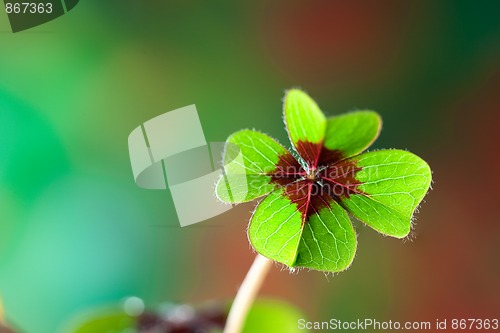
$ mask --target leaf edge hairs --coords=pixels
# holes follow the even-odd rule
[[[219,200],[226,203],[241,203],[264,197],[256,206],[249,223],[248,238],[255,251],[267,258],[285,265],[291,269],[305,268],[328,272],[341,272],[352,264],[357,249],[357,236],[348,214],[384,235],[399,238],[407,237],[413,226],[414,215],[430,187],[432,180],[432,173],[428,164],[418,156],[405,150],[391,149],[365,151],[379,136],[382,122],[380,115],[373,111],[367,110],[356,111],[327,118],[312,98],[302,90],[292,89],[285,93],[283,110],[285,125],[292,147],[291,152],[268,135],[255,130],[242,130],[234,133],[227,138],[223,161],[224,173],[217,183],[216,194]]]

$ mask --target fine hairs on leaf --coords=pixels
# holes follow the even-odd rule
[[[283,100],[283,117],[287,133],[292,147],[288,149],[269,136],[256,130],[241,130],[230,135],[227,140],[223,160],[224,174],[216,185],[216,195],[222,202],[233,203],[248,202],[260,198],[251,217],[247,231],[249,242],[258,255],[254,266],[265,267],[262,258],[281,264],[293,272],[303,269],[316,270],[332,275],[350,267],[356,254],[358,238],[350,219],[355,218],[384,236],[407,239],[411,231],[415,213],[431,185],[432,173],[427,163],[415,154],[399,149],[367,150],[380,134],[382,123],[380,115],[370,110],[359,110],[327,118],[313,99],[302,90],[292,89],[287,91]],[[245,315],[245,307],[235,301],[236,313],[230,312],[226,333],[238,332]],[[253,291],[256,286],[246,282],[247,287],[240,289],[237,298],[250,285]]]
[[[327,118],[313,99],[301,90],[291,89],[284,95],[283,117],[292,147],[291,151],[269,136],[256,130],[241,130],[229,136],[227,143],[238,149],[226,149],[223,159],[225,177],[220,179],[216,189],[217,196],[222,202],[237,203],[260,199],[252,215],[247,232],[252,247],[261,255],[292,268],[307,268],[328,272],[337,272],[347,269],[352,263],[356,252],[357,236],[350,220],[354,217],[383,235],[402,239],[410,235],[414,213],[429,189],[431,181],[431,171],[427,163],[417,156],[405,150],[393,149],[366,151],[378,137],[382,124],[381,118],[376,112],[368,110],[355,111]]]

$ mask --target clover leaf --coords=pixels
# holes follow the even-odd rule
[[[291,267],[302,267],[331,272],[342,271],[350,266],[355,255],[357,243],[356,234],[350,221],[349,214],[384,235],[400,238],[409,235],[415,210],[427,192],[431,182],[431,170],[425,161],[408,151],[392,149],[364,152],[378,137],[381,126],[381,117],[374,111],[358,111],[327,118],[314,101],[304,91],[293,89],[286,93],[284,101],[284,116],[289,138],[293,147],[293,153],[265,134],[252,130],[242,130],[228,137],[224,157],[224,175],[217,184],[216,193],[221,201],[231,203],[247,202],[265,196],[258,204],[251,218],[248,229],[248,237],[254,249],[263,256]]]

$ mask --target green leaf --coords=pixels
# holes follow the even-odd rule
[[[284,117],[290,140],[295,149],[304,160],[311,166],[316,166],[321,151],[322,143],[324,138],[326,126],[326,118],[313,99],[304,92],[297,89],[293,89],[286,92],[284,103]]]
[[[342,200],[342,204],[352,215],[383,234],[399,238],[407,236],[411,228],[411,221],[415,210],[429,189],[432,177],[430,169],[426,162],[417,156],[409,152],[401,150],[381,150],[362,154],[351,158],[361,170],[357,172],[356,179],[362,184],[357,187],[358,192]]]
[[[325,148],[339,152],[342,157],[350,157],[359,154],[370,146],[377,138],[381,129],[382,121],[380,117],[376,112],[370,111],[357,111],[329,118],[328,117],[324,144]]]
[[[324,208],[317,214],[311,215],[309,221],[305,224],[298,251],[298,257],[295,265],[298,266],[324,271],[336,272],[344,270],[350,266],[354,258],[357,244],[356,234],[345,210],[339,204],[332,200],[329,206]]]
[[[293,266],[297,256],[297,252],[302,230],[302,219],[301,214],[291,200],[284,196],[284,187],[273,192],[259,203],[252,217],[248,230],[249,239],[253,247],[261,254],[266,257],[289,266]]]
[[[248,232],[249,240],[256,251],[267,257],[290,267],[302,267],[331,272],[342,271],[351,265],[357,247],[356,234],[347,215],[349,213],[381,233],[400,238],[407,236],[410,231],[413,214],[430,187],[431,173],[429,166],[420,158],[408,152],[399,150],[386,150],[362,153],[378,137],[382,122],[380,116],[372,111],[358,111],[326,119],[316,103],[303,91],[292,89],[287,92],[284,101],[284,117],[291,143],[300,157],[299,162],[284,148],[272,139],[260,133],[252,131],[237,132],[227,140],[238,148],[235,152],[228,148],[225,155],[226,175],[217,185],[217,195],[225,202],[243,202],[268,194],[258,205],[250,221]]]
[[[356,249],[356,235],[345,210],[315,183],[303,180],[288,185],[273,192],[259,204],[252,217],[248,231],[250,241],[255,249],[262,255],[291,267],[305,267],[323,271],[340,271],[346,269],[352,262]]]
[[[136,318],[119,311],[106,311],[101,313],[97,313],[87,318],[74,323],[62,331],[69,333],[85,333],[108,332],[124,332],[130,330],[135,330],[136,324]]]
[[[305,319],[305,315],[300,312],[297,308],[285,302],[274,300],[265,300],[259,299],[254,304],[250,310],[244,324],[243,333],[269,332],[276,333],[306,333],[310,331],[301,329],[298,324],[300,319]]]
[[[267,194],[273,190],[275,186],[271,181],[271,175],[277,169],[277,165],[285,158],[291,155],[283,146],[270,137],[260,132],[249,130],[243,130],[233,134],[228,138],[224,155],[224,167],[225,175],[219,181],[216,188],[217,197],[223,202],[236,203],[249,201]]]

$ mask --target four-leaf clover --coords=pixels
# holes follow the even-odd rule
[[[356,111],[327,119],[315,102],[303,91],[292,89],[286,93],[284,101],[284,118],[294,154],[269,136],[254,130],[244,130],[234,133],[228,138],[224,155],[224,175],[217,184],[216,194],[222,202],[237,203],[246,202],[265,196],[257,206],[251,218],[248,230],[248,237],[255,250],[266,257],[291,267],[304,267],[323,271],[336,272],[348,268],[353,260],[357,245],[356,234],[349,218],[348,213],[382,234],[399,238],[407,236],[410,231],[414,212],[428,190],[431,182],[431,170],[424,160],[409,152],[395,149],[364,152],[380,134],[381,117],[373,111]]]

